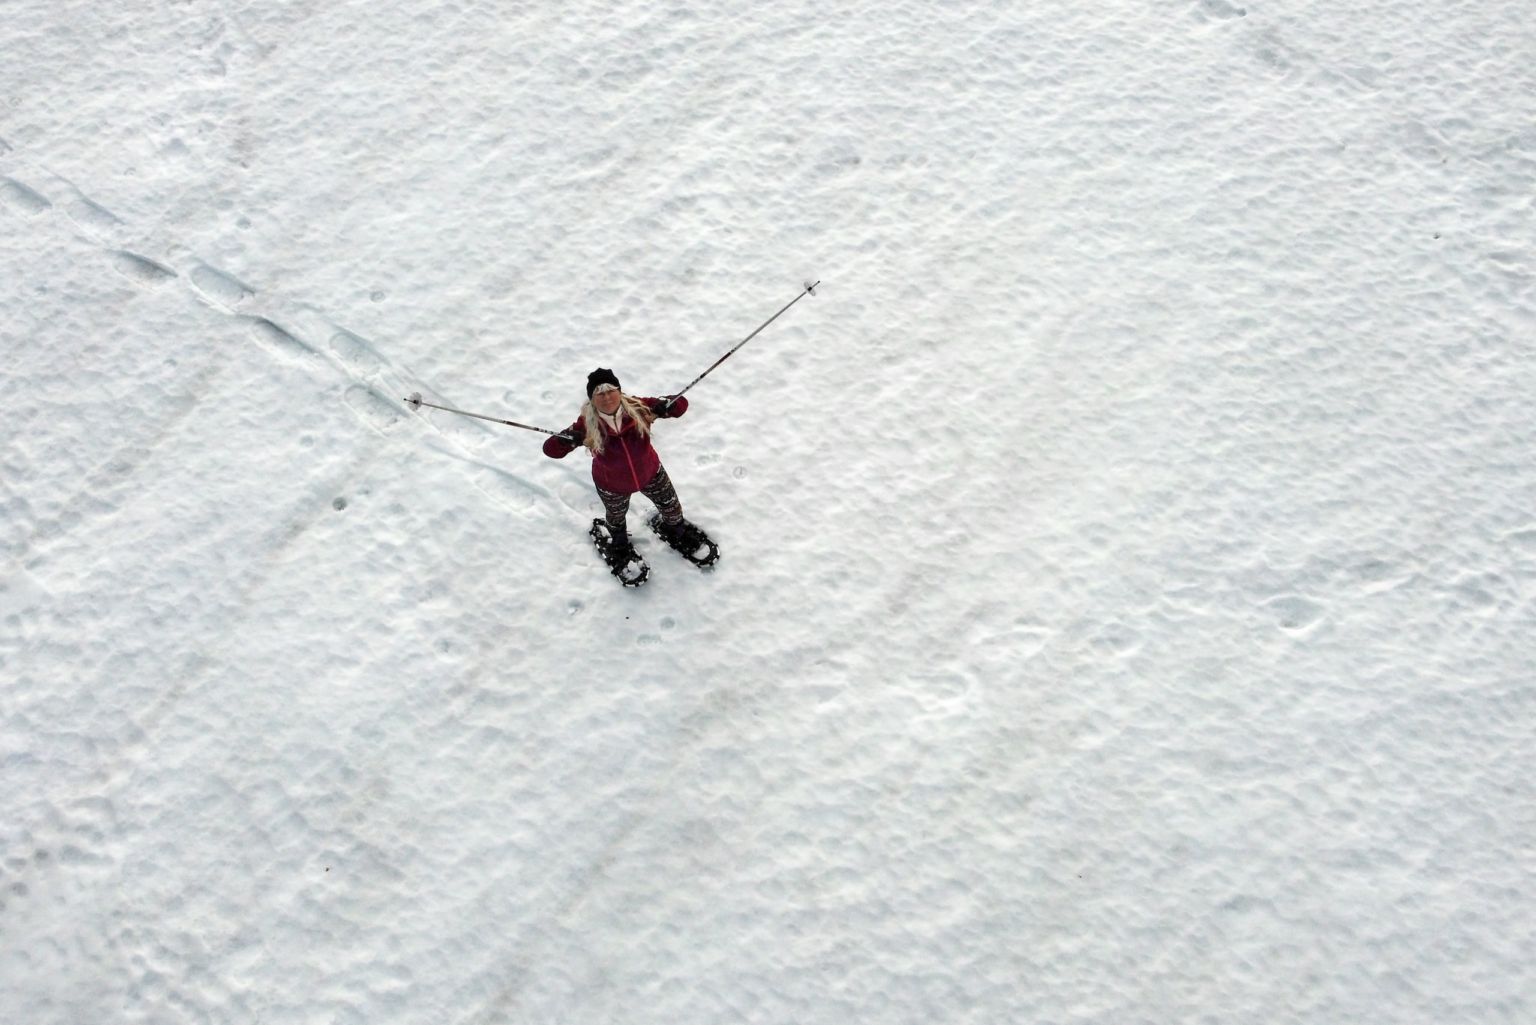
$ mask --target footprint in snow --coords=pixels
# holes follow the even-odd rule
[[[1304,597],[1293,595],[1285,595],[1262,602],[1262,607],[1273,616],[1277,624],[1281,629],[1292,632],[1303,631],[1318,621],[1324,614],[1324,607],[1318,603]]]
[[[50,208],[53,204],[48,199],[29,187],[11,178],[2,178],[0,182],[0,197],[10,206],[30,216],[35,216]]]
[[[315,351],[308,345],[280,326],[264,318],[257,318],[252,321],[251,330],[258,344],[271,355],[283,362],[302,362],[315,355]]]
[[[491,467],[480,467],[471,478],[476,487],[503,506],[520,514],[526,514],[533,509],[539,493],[533,485],[514,475]]]
[[[1132,654],[1141,647],[1141,638],[1139,633],[1128,626],[1117,621],[1104,623],[1090,640],[1090,644],[1095,650],[1105,654],[1122,657]]]
[[[402,409],[371,389],[360,385],[354,385],[345,392],[343,397],[345,404],[368,426],[382,434],[399,422],[403,415]]]
[[[65,204],[65,212],[77,224],[93,235],[100,237],[108,236],[123,221],[109,211],[80,194]]]
[[[1380,560],[1370,560],[1357,567],[1354,572],[1365,593],[1374,594],[1389,591],[1401,586],[1411,578],[1411,574],[1391,563]]]
[[[330,338],[330,348],[340,361],[352,371],[355,376],[366,378],[384,369],[386,363],[365,340],[345,330],[340,330]]]
[[[234,278],[203,264],[198,264],[189,274],[190,279],[199,292],[219,305],[228,308],[236,307],[243,301],[254,296],[255,292]]]
[[[158,285],[178,276],[176,272],[149,259],[126,251],[115,251],[112,256],[112,264],[114,269],[131,280],[144,285]]]

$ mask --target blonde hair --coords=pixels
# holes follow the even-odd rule
[[[658,417],[647,405],[621,391],[619,412],[632,418],[643,436],[649,437],[651,430],[650,424]],[[581,416],[585,425],[585,437],[582,443],[594,454],[601,454],[604,450],[603,436],[598,412],[592,401],[588,400],[582,407]]]

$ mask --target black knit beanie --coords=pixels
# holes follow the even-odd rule
[[[612,370],[605,368],[599,368],[588,374],[586,389],[589,400],[598,386],[604,384],[612,384],[615,388],[620,388],[620,382]]]

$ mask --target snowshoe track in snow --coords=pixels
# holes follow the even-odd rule
[[[533,510],[538,498],[543,494],[542,490],[515,475],[491,466],[483,466],[469,477],[477,489],[505,508],[520,515],[526,516]]]
[[[119,227],[123,225],[123,220],[109,210],[90,199],[71,182],[56,173],[50,172],[59,184],[69,195],[58,203],[70,219],[97,242],[107,242]]]
[[[382,434],[390,429],[405,416],[404,410],[372,389],[362,385],[354,384],[345,391],[344,400],[350,409],[357,415],[360,420],[372,429]]]
[[[260,346],[275,358],[284,362],[305,362],[318,355],[316,351],[280,326],[265,318],[256,318],[251,324],[251,331]]]
[[[109,211],[81,195],[66,203],[64,207],[65,212],[77,225],[99,238],[108,235],[122,224],[121,220]]]
[[[11,178],[0,179],[0,198],[12,207],[30,216],[36,216],[51,208],[53,204],[45,197],[31,188]]]
[[[388,395],[419,385],[409,373],[401,373],[366,339],[307,310],[301,311],[277,297],[265,297],[230,273],[197,259],[179,271],[139,252],[102,245],[114,270],[137,286],[158,287],[182,278],[191,285],[191,294],[210,308],[247,320],[255,344],[279,365],[299,365],[318,375],[334,365],[352,382],[342,393],[342,401],[366,428],[384,436],[407,415],[403,407]],[[442,422],[423,416],[419,417],[460,451],[449,453],[483,470],[469,473],[471,483],[507,510],[526,516],[541,498],[551,497],[545,489],[504,471],[485,468],[463,448],[485,441],[490,431],[476,421],[451,416]],[[126,222],[56,173],[58,187],[71,193],[62,206],[71,221],[91,235],[98,244],[127,227]],[[54,200],[14,177],[0,175],[0,202],[31,218],[54,208]],[[290,318],[311,324],[328,343],[325,351],[305,339],[303,328],[279,324],[273,317]],[[10,146],[0,146],[0,154],[12,151]]]
[[[149,259],[127,251],[120,251],[113,252],[112,259],[113,268],[124,276],[137,283],[152,286],[161,284],[179,276],[176,272]]]
[[[230,311],[255,295],[255,291],[231,276],[204,264],[198,264],[189,273],[188,277],[201,295]]]
[[[330,347],[337,359],[357,376],[364,378],[371,377],[383,371],[388,364],[367,341],[348,331],[342,330],[335,333],[330,340]]]

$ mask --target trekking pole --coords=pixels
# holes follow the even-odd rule
[[[403,400],[415,411],[419,411],[420,406],[426,406],[497,423],[556,436],[559,432],[502,419],[486,416],[423,401],[419,392],[415,392]]]
[[[821,283],[818,281],[805,283],[803,291],[735,346],[717,360],[683,389],[674,395],[668,397],[670,401],[679,398],[744,345],[763,330],[807,294],[815,295],[814,288]]]

